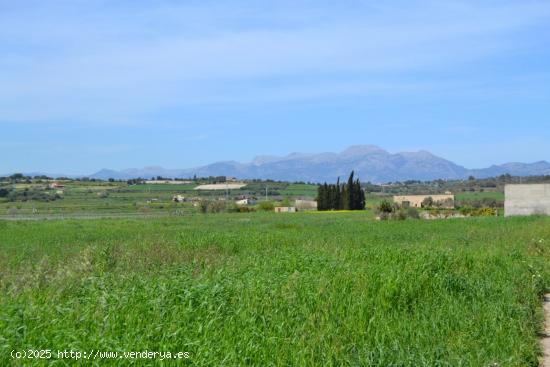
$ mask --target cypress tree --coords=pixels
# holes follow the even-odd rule
[[[327,210],[330,209],[329,198],[330,194],[329,190],[329,186],[325,182],[323,189],[323,210]]]
[[[332,203],[333,209],[337,210],[341,209],[340,202],[340,182],[338,177],[337,182],[333,189],[334,195],[333,201]]]
[[[332,210],[333,208],[333,204],[332,206],[334,194],[333,191],[333,185],[331,184],[330,183],[327,187],[327,210]]]
[[[363,191],[361,188],[361,187],[359,179],[357,179],[357,185],[359,192],[359,205],[358,210],[364,210],[366,202],[364,189]]]
[[[352,171],[348,179],[347,183],[341,184],[339,177],[336,184],[329,184],[325,183],[319,186],[317,199],[318,205],[318,210],[363,210],[365,206],[365,192],[361,189],[361,185],[359,179],[354,180],[354,171]]]
[[[343,194],[344,198],[344,202],[343,209],[346,210],[353,210],[354,208],[354,188],[353,181],[354,171],[352,171],[348,179],[347,185],[344,185],[344,190]]]
[[[318,210],[326,210],[326,184],[324,184],[319,187],[319,191],[318,196],[319,197],[318,202]]]
[[[317,205],[317,207],[319,211],[326,210],[326,183],[318,186]]]
[[[341,195],[340,208],[340,209],[344,210],[348,210],[349,208],[349,198],[348,191],[349,191],[346,184],[343,184],[342,187],[340,197]]]

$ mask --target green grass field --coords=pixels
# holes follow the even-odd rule
[[[138,191],[147,192],[152,192],[167,191],[171,193],[175,193],[194,192],[192,191],[197,185],[192,183],[190,184],[152,184],[132,185],[129,186],[125,189],[132,192]]]
[[[500,201],[504,201],[504,193],[502,192],[460,192],[455,195],[456,200],[478,200],[486,198],[490,199],[494,199]]]
[[[251,182],[243,188],[230,190],[226,194],[225,190],[195,190],[196,184],[152,184],[128,185],[124,182],[88,182],[66,181],[59,199],[47,202],[34,200],[22,201],[9,201],[4,198],[0,198],[0,217],[17,218],[41,217],[50,218],[62,216],[67,217],[121,215],[134,216],[139,215],[156,216],[177,215],[196,211],[190,202],[176,204],[172,201],[173,195],[181,195],[187,198],[200,198],[210,200],[227,197],[229,203],[233,203],[235,199],[244,196],[258,198],[262,201],[265,196],[265,189],[267,185],[269,200],[281,200],[285,198],[307,197],[314,198],[317,194],[317,186],[305,184],[295,184],[268,182]],[[35,184],[19,183],[8,187],[16,187],[18,191],[35,188],[44,191],[48,183]],[[58,190],[50,190],[46,193],[52,195]]]
[[[280,191],[280,194],[284,196],[290,196],[295,197],[293,196],[306,197],[315,198],[317,195],[317,186],[308,184],[289,184],[286,188]]]
[[[10,350],[50,349],[189,352],[188,365],[327,366],[334,365],[403,366],[536,366],[540,351],[537,333],[542,326],[540,295],[550,284],[550,218],[479,218],[433,221],[366,221],[365,212],[280,215],[270,213],[195,215],[176,218],[149,219],[0,222],[0,365],[48,364],[54,360],[12,360]],[[95,365],[121,365],[121,361],[100,360]],[[74,365],[75,361],[59,360],[59,365]],[[164,365],[176,365],[173,361],[164,361]]]

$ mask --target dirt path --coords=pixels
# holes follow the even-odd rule
[[[541,342],[543,350],[543,355],[544,353],[543,360],[541,366],[544,367],[550,367],[550,292],[544,295],[543,301],[543,305],[545,316],[545,331],[544,329]]]

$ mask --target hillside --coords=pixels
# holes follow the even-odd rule
[[[550,174],[550,163],[543,161],[529,164],[523,163],[509,163],[481,169],[469,169],[425,151],[391,153],[375,145],[354,145],[339,153],[328,152],[315,154],[293,153],[286,156],[259,156],[247,163],[232,161],[225,161],[188,169],[165,169],[161,167],[146,167],[142,169],[129,169],[118,171],[104,169],[89,176],[93,178],[106,179],[110,178],[125,179],[140,177],[146,178],[156,176],[182,178],[196,176],[232,176],[245,179],[257,178],[289,181],[330,182],[335,181],[337,177],[345,178],[353,169],[363,181],[382,182],[414,180],[455,179],[466,178],[471,175],[481,178],[508,174],[522,176]]]

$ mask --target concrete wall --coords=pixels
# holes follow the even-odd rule
[[[514,185],[505,185],[505,216],[530,215],[543,214],[550,215],[550,184],[514,184]]]
[[[274,211],[279,213],[286,212],[296,212],[296,208],[294,207],[276,207],[275,206]]]
[[[301,200],[297,199],[296,201],[295,199],[295,206],[297,210],[317,210],[317,201],[311,200]]]

